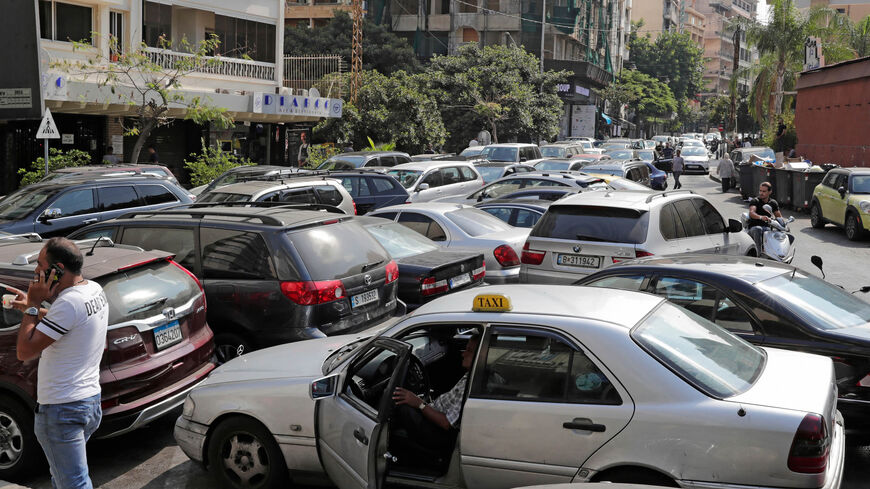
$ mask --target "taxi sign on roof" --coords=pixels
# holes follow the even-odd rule
[[[474,298],[472,311],[477,312],[503,312],[510,311],[512,307],[509,297],[499,294],[479,294]]]

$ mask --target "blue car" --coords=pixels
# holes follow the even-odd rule
[[[668,185],[667,180],[667,173],[659,169],[650,162],[645,160],[644,162],[650,171],[650,185],[652,189],[657,190],[666,190]]]
[[[334,178],[340,180],[347,191],[353,197],[358,216],[379,208],[387,206],[402,204],[406,202],[409,196],[407,191],[393,176],[372,171],[358,170],[357,171],[337,172],[330,173],[329,178]]]

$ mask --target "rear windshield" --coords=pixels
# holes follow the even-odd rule
[[[486,212],[476,208],[464,208],[445,213],[446,217],[455,224],[467,234],[474,237],[514,229],[510,225]]]
[[[482,153],[483,157],[491,161],[498,161],[513,162],[518,161],[518,148],[506,147],[486,147]]]
[[[460,154],[460,156],[476,156],[480,155],[483,151],[484,147],[482,146],[478,146],[480,147],[473,147],[464,149]]]
[[[392,170],[388,172],[388,175],[393,176],[404,188],[409,189],[414,186],[420,175],[421,175],[422,171],[418,170],[411,170],[401,169],[399,170]]]
[[[648,212],[632,209],[592,206],[573,206],[553,206],[548,210],[531,232],[531,236],[573,240],[638,244],[646,241],[648,222]]]
[[[721,398],[732,397],[748,390],[763,371],[765,360],[763,351],[703,318],[681,307],[668,303],[662,303],[657,309],[632,330],[631,337],[644,349],[661,363],[710,396]]]
[[[316,226],[286,233],[298,252],[313,281],[341,279],[361,273],[366,269],[371,269],[389,260],[389,255],[373,236],[357,224],[350,222],[339,223]]]
[[[428,238],[412,230],[404,225],[396,223],[386,223],[366,226],[366,228],[390,254],[393,258],[398,259],[438,250],[441,248]]]
[[[802,317],[816,327],[823,330],[833,330],[867,325],[870,321],[870,304],[838,287],[814,276],[798,271],[793,274],[787,273],[758,283],[757,286],[766,291],[772,296],[779,297],[785,304],[789,304],[789,309]]]
[[[565,155],[567,151],[567,148],[554,146],[548,147],[542,147],[541,150],[542,155],[546,157],[561,157]]]
[[[611,166],[605,167],[591,166],[587,166],[583,168],[584,172],[590,173],[603,174],[617,176],[624,176],[624,170],[620,167],[615,167]]]
[[[98,280],[104,289],[109,306],[109,325],[126,321],[143,319],[159,315],[168,307],[179,308],[201,292],[194,280],[181,269],[165,260],[161,260],[150,264],[120,272]]]
[[[534,165],[535,169],[541,171],[564,171],[569,169],[571,162],[561,161],[541,161]]]
[[[246,194],[242,194],[222,192],[210,192],[197,198],[197,203],[218,202],[239,202],[251,200],[251,196]]]
[[[475,168],[482,177],[485,183],[489,183],[501,177],[504,171],[504,167],[494,167],[476,166]]]
[[[46,200],[56,194],[62,188],[52,189],[47,189],[43,187],[32,188],[25,188],[8,196],[0,201],[0,219],[15,220],[25,217],[42,205]]]

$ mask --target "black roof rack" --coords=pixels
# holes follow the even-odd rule
[[[195,209],[210,207],[245,207],[268,208],[274,208],[290,210],[322,210],[328,212],[346,214],[343,210],[336,206],[326,204],[310,203],[263,202],[240,201],[234,202],[206,202],[186,204],[181,204],[170,208],[172,209],[197,208]]]
[[[217,207],[238,207],[273,208],[281,210],[302,210],[323,211],[334,213],[345,214],[339,207],[322,204],[294,204],[263,202],[243,202],[221,203],[214,203],[184,204],[158,210],[133,212],[122,215],[119,219],[143,216],[176,215],[188,215],[201,219],[209,217],[230,217],[260,220],[264,224],[274,226],[284,226],[285,222],[272,216],[253,213],[249,214],[235,212],[217,211],[210,208]]]
[[[682,193],[695,194],[694,190],[686,189],[676,189],[674,190],[666,191],[652,194],[647,197],[645,201],[646,203],[650,203],[654,198],[661,197],[666,197],[675,194]]]

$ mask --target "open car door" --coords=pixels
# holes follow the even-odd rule
[[[391,394],[395,388],[404,379],[411,353],[411,345],[389,338],[377,338],[352,360],[336,381],[340,382],[333,395],[319,399],[316,406],[317,440],[321,461],[332,482],[341,489],[382,489],[389,459],[386,449],[389,437],[386,426],[394,405]]]

